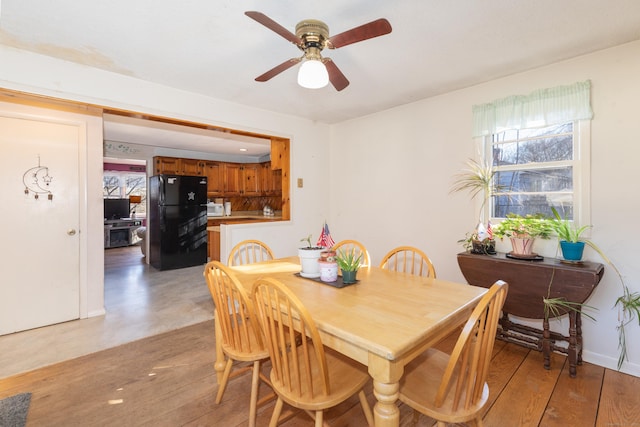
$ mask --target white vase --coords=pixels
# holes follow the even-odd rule
[[[321,253],[327,249],[319,247],[321,248],[313,247],[315,248],[299,248],[299,255],[301,266],[301,276],[309,278],[316,278],[320,277],[320,268],[318,262]]]

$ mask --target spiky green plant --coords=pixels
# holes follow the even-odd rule
[[[346,251],[339,249],[336,257],[336,261],[338,265],[342,271],[355,271],[359,269],[361,262],[363,254],[361,252],[357,257],[354,249]]]
[[[466,192],[470,193],[472,199],[479,195],[483,195],[483,200],[480,209],[478,219],[481,220],[482,214],[487,201],[498,191],[493,179],[496,172],[490,162],[479,162],[473,159],[469,159],[466,163],[468,167],[454,177],[454,182],[449,193],[462,192]]]
[[[551,226],[558,236],[560,240],[562,240],[575,243],[579,241],[584,241],[581,237],[582,233],[592,227],[591,225],[578,226],[573,222],[561,217],[559,213],[555,207],[550,207],[555,217],[551,219]]]

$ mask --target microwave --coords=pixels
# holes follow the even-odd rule
[[[207,206],[207,216],[223,216],[224,214],[224,208],[223,204],[213,203],[208,203]]]

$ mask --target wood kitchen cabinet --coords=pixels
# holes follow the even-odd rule
[[[200,176],[207,176],[207,197],[224,197],[245,196],[250,197],[282,194],[282,171],[278,169],[274,170],[271,162],[257,163],[231,163],[193,159],[156,156],[154,160],[154,174],[166,174]]]
[[[204,176],[204,162],[200,160],[194,159],[189,159],[182,158],[180,161],[181,175],[200,176]]]
[[[225,191],[224,180],[224,168],[225,164],[221,162],[205,161],[204,164],[204,173],[207,178],[207,193],[208,197],[219,196],[223,196]]]
[[[259,176],[259,171],[262,169],[259,163],[253,164],[243,164],[241,168],[243,173],[241,173],[243,185],[242,191],[242,195],[247,196],[257,196],[261,195],[260,181]]]
[[[178,158],[166,157],[154,157],[154,172],[156,175],[161,174],[173,174],[177,175],[181,174],[180,171],[180,160],[182,160]]]
[[[226,197],[233,196],[238,196],[242,195],[243,185],[241,164],[229,163],[224,163],[224,178],[225,186],[224,192]]]
[[[271,162],[266,162],[261,164],[260,165],[260,188],[262,195],[277,195],[281,194],[282,188],[282,173],[281,169],[273,170]]]
[[[170,157],[158,157],[154,157],[154,171],[156,175],[161,174],[185,175],[192,176],[200,176],[204,175],[204,163],[202,160]]]

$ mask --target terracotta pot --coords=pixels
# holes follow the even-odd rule
[[[510,240],[512,247],[512,254],[521,255],[532,255],[532,249],[535,239],[533,238],[516,238],[512,237]]]

